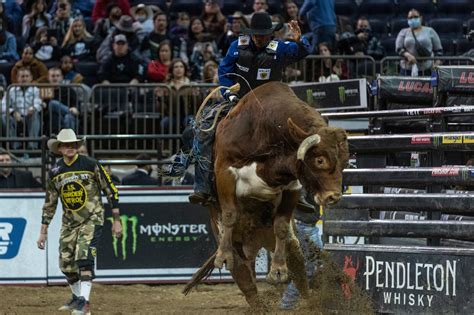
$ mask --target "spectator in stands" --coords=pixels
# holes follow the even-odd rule
[[[218,64],[217,62],[213,60],[209,60],[204,64],[203,71],[203,83],[218,83],[218,73],[217,75]]]
[[[163,117],[160,123],[163,132],[170,132],[171,119],[174,126],[177,126],[178,121],[183,123],[179,126],[179,130],[174,130],[181,132],[186,126],[188,124],[189,114],[192,114],[189,108],[185,107],[188,103],[186,97],[190,96],[191,89],[186,89],[184,92],[180,89],[185,85],[191,84],[191,81],[188,76],[188,68],[182,59],[174,59],[169,66],[169,73],[167,82],[171,91],[171,96],[167,95],[169,90],[159,88],[155,89],[158,106],[158,111],[162,113]],[[171,108],[167,100],[172,100],[172,104],[179,104],[181,108]],[[178,112],[182,116],[177,116]],[[170,97],[161,98],[164,96],[168,96]]]
[[[159,57],[155,60],[150,61],[147,66],[147,75],[148,81],[162,83],[166,81],[169,67],[171,63],[172,58],[171,43],[168,39],[161,42],[158,52]]]
[[[171,40],[171,39],[168,33],[168,20],[166,14],[162,12],[158,12],[160,13],[156,13],[153,19],[154,26],[153,31],[148,34],[143,40],[140,50],[146,61],[147,60],[156,60],[158,57],[158,50],[160,43],[166,40]]]
[[[174,38],[178,38],[182,39],[186,41],[188,38],[188,30],[190,22],[190,18],[188,13],[184,12],[178,12],[178,16],[176,22],[176,24],[171,28],[169,32],[170,36]]]
[[[115,25],[119,20],[122,15],[122,12],[119,6],[115,3],[110,3],[107,7],[107,16],[98,20],[95,24],[94,30],[93,32],[96,42],[101,42],[115,29]]]
[[[49,117],[48,125],[50,133],[57,133],[62,129],[69,129],[76,130],[79,114],[77,99],[74,89],[59,85],[64,84],[64,78],[61,69],[58,67],[53,67],[48,70],[48,83],[53,86],[50,88],[41,88],[43,103],[43,107],[48,109]]]
[[[245,15],[246,21],[247,19],[247,24],[250,24],[250,22],[253,16],[256,12],[267,12],[268,8],[267,0],[255,0],[253,1],[253,5],[252,7],[253,11],[251,14]]]
[[[6,17],[6,22],[8,26],[8,31],[16,36],[21,37],[22,31],[22,25],[16,21],[22,21],[24,16],[24,12],[23,7],[19,4],[17,0],[7,0],[0,4],[2,12],[1,16]]]
[[[71,9],[72,17],[81,16],[86,17],[90,17],[92,13],[93,6],[96,1],[94,0],[67,0],[70,4],[71,5]],[[50,14],[53,15],[57,12],[58,8],[58,3],[61,3],[61,0],[60,1],[54,0],[50,8]]]
[[[324,58],[326,59],[321,59],[320,63],[316,65],[314,81],[323,82],[337,81],[341,80],[348,79],[348,72],[346,63],[341,59],[336,60],[328,58]],[[319,54],[323,56],[331,56],[332,54],[331,49],[328,43],[323,42],[318,45]]]
[[[214,41],[209,42],[197,42],[194,47],[193,52],[190,59],[191,71],[191,81],[202,81],[203,77],[203,72],[204,64],[208,61],[212,60],[218,63],[220,60],[220,55],[218,51],[217,46]]]
[[[191,57],[196,47],[196,43],[212,42],[215,38],[209,33],[205,27],[203,20],[196,17],[191,19],[188,31],[187,52],[187,56]]]
[[[35,58],[39,60],[44,62],[53,60],[54,61],[58,60],[60,55],[60,51],[57,40],[53,33],[49,31],[48,27],[41,27],[37,29],[36,34],[32,43],[32,46],[34,53]]]
[[[68,0],[59,0],[55,14],[55,16],[51,23],[51,29],[54,30],[56,39],[59,44],[63,43],[65,37],[74,19],[71,15],[71,5]]]
[[[162,11],[156,6],[148,6],[143,4],[139,4],[139,5],[132,7],[130,11],[131,15],[140,25],[145,34],[152,32],[154,27],[153,23],[154,9],[157,13]]]
[[[51,16],[47,12],[47,3],[43,0],[35,0],[31,8],[31,12],[23,17],[22,28],[22,37],[25,43],[30,43],[36,33],[37,29],[41,27],[50,27],[51,20]]]
[[[61,46],[63,55],[68,55],[75,61],[94,61],[95,48],[96,44],[92,35],[86,30],[86,26],[84,21],[81,17],[77,17],[72,22]]]
[[[161,183],[159,180],[152,177],[151,176],[153,169],[152,165],[146,164],[138,164],[136,170],[132,173],[123,177],[122,181],[122,185],[128,185],[151,186],[157,186]],[[147,154],[141,154],[136,157],[136,160],[143,161],[150,161],[151,157]]]
[[[17,168],[5,167],[0,167],[0,189],[30,188],[41,188],[41,184],[35,179],[30,171],[22,170]],[[0,153],[0,163],[12,164],[11,155],[7,152],[3,150]]]
[[[75,68],[73,61],[71,57],[67,55],[66,55],[61,58],[61,62],[60,67],[63,74],[64,80],[64,82],[68,83],[79,84],[83,83],[84,78],[80,73],[79,74]]]
[[[104,18],[107,17],[110,12],[108,10],[108,5],[112,3],[117,3],[121,10],[122,14],[127,15],[131,14],[130,13],[130,5],[128,0],[96,0],[92,13],[92,19],[95,24],[100,18]]]
[[[340,38],[338,42],[339,49],[342,53],[346,54],[363,56],[366,55],[373,57],[375,59],[381,59],[385,54],[384,48],[380,41],[377,37],[373,36],[370,24],[366,17],[359,17],[356,24],[356,29],[354,33],[346,32],[341,34]]]
[[[443,50],[439,36],[434,29],[422,25],[422,15],[415,9],[411,9],[408,13],[408,23],[409,27],[400,30],[396,40],[396,52],[404,58],[401,62],[401,75],[410,75],[412,72],[412,67],[416,65],[419,76],[426,75],[430,75],[433,64],[433,60],[418,61],[417,57],[425,57],[442,56]]]
[[[113,39],[113,47],[112,45],[113,53],[105,61],[101,63],[98,73],[99,79],[102,83],[125,83],[136,84],[141,81],[143,74],[142,60],[139,59],[131,53],[127,39],[126,34],[116,34]]]
[[[299,12],[300,19],[305,19],[312,33],[312,39],[313,53],[315,53],[318,47],[318,44],[322,42],[327,42],[333,48],[335,44],[336,26],[336,17],[334,5],[334,0],[305,0]]]
[[[33,81],[32,71],[28,68],[19,68],[16,72],[16,83],[23,86],[16,86],[10,89],[2,100],[2,109],[4,124],[8,126],[9,130],[8,134],[15,136],[17,135],[17,125],[23,123],[24,128],[28,137],[39,137],[41,125],[40,114],[42,109],[41,100],[38,87],[33,86],[29,86]],[[39,143],[35,142],[29,142],[27,146],[31,149],[37,149]],[[17,149],[21,145],[18,143],[13,143],[13,148]],[[6,113],[10,115],[7,120]],[[7,110],[7,102],[10,107]]]
[[[239,36],[241,33],[242,28],[247,28],[249,27],[248,23],[246,19],[241,12],[237,11],[231,16],[232,20],[230,27],[225,36],[219,45],[219,49],[220,48],[222,52],[227,52],[228,49],[233,41],[237,40]]]
[[[0,16],[0,63],[4,63],[15,62],[20,58],[17,52],[17,45],[15,36],[11,33],[7,31],[5,17]]]
[[[26,46],[23,51],[21,58],[14,66],[11,71],[11,83],[18,83],[17,79],[17,75],[18,69],[25,68],[29,68],[32,75],[32,82],[39,83],[44,82],[47,77],[47,68],[44,63],[38,60],[34,57],[34,53],[32,47]]]
[[[298,21],[299,26],[302,34],[305,34],[310,32],[310,30],[307,23],[304,23],[299,17],[299,9],[296,3],[290,0],[284,3],[284,7],[283,16],[285,20],[285,23],[289,23],[292,20]]]
[[[219,5],[218,0],[204,0],[204,7],[202,17],[201,17],[204,23],[205,27],[214,38],[217,43],[225,33],[225,29],[227,20],[221,11]]]
[[[121,34],[127,37],[128,49],[135,54],[140,55],[140,42],[138,33],[142,31],[139,25],[135,23],[131,17],[127,15],[123,15],[115,25],[115,30],[107,36],[101,44],[96,54],[97,61],[100,63],[107,59],[112,53],[113,40],[115,36]]]

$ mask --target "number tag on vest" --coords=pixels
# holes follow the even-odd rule
[[[257,76],[257,80],[269,80],[271,71],[271,69],[258,69]]]

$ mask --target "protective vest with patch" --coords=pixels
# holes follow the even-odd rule
[[[101,198],[101,190],[104,192],[112,208],[118,207],[118,191],[112,182],[110,177],[104,168],[95,160],[86,156],[78,155],[77,159],[70,165],[66,164],[63,159],[59,160],[57,164],[51,169],[48,180],[45,203],[43,209],[42,224],[49,224],[54,216],[57,206],[58,201],[60,198],[63,208],[63,212],[62,223],[72,227],[80,225],[87,220],[96,225],[103,225],[104,219],[104,207]]]
[[[259,51],[258,52],[250,42],[250,36],[246,35],[239,37],[238,46],[239,57],[236,63],[235,72],[245,78],[249,83],[251,88],[255,88],[270,81],[281,81],[284,68],[284,63],[279,60],[277,53],[279,42],[274,40],[270,41],[266,48]],[[237,84],[240,83],[239,97],[244,96],[250,89],[247,83],[241,78],[237,76],[235,80]]]

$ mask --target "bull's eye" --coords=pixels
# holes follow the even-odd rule
[[[326,159],[324,157],[320,156],[321,157],[316,157],[315,161],[316,163],[316,167],[322,169],[326,168],[327,166]]]

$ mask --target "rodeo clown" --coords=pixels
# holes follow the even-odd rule
[[[273,25],[270,15],[265,12],[257,12],[252,17],[249,29],[244,29],[243,34],[231,44],[225,57],[221,62],[218,68],[219,82],[221,86],[230,87],[236,83],[240,83],[240,90],[234,94],[230,89],[223,89],[222,93],[226,102],[222,103],[219,111],[222,115],[218,119],[222,118],[238,101],[242,97],[256,87],[271,81],[281,81],[283,72],[287,66],[305,58],[310,53],[310,44],[307,38],[302,36],[297,21],[292,21],[288,24],[293,40],[291,41],[272,40],[273,32],[284,26],[281,24]],[[211,186],[214,179],[212,163],[212,151],[216,127],[208,131],[214,120],[211,110],[211,115],[204,115],[202,120],[197,119],[194,134],[195,134],[193,147],[194,157],[196,162],[194,193],[188,197],[191,203],[206,205],[213,200]]]
[[[105,193],[112,209],[113,220],[112,229],[113,236],[120,237],[122,232],[118,202],[118,192],[105,169],[94,159],[78,154],[78,148],[84,143],[84,139],[77,139],[73,129],[62,129],[56,139],[49,139],[48,147],[52,153],[63,156],[50,171],[47,186],[45,202],[43,208],[41,231],[37,244],[39,249],[44,249],[46,244],[48,227],[56,211],[58,199],[61,199],[63,210],[62,224],[60,233],[59,260],[60,268],[66,277],[72,292],[72,299],[58,310],[68,310],[75,314],[89,314],[89,300],[94,272],[96,249],[104,221],[104,207],[101,200],[101,189]]]

